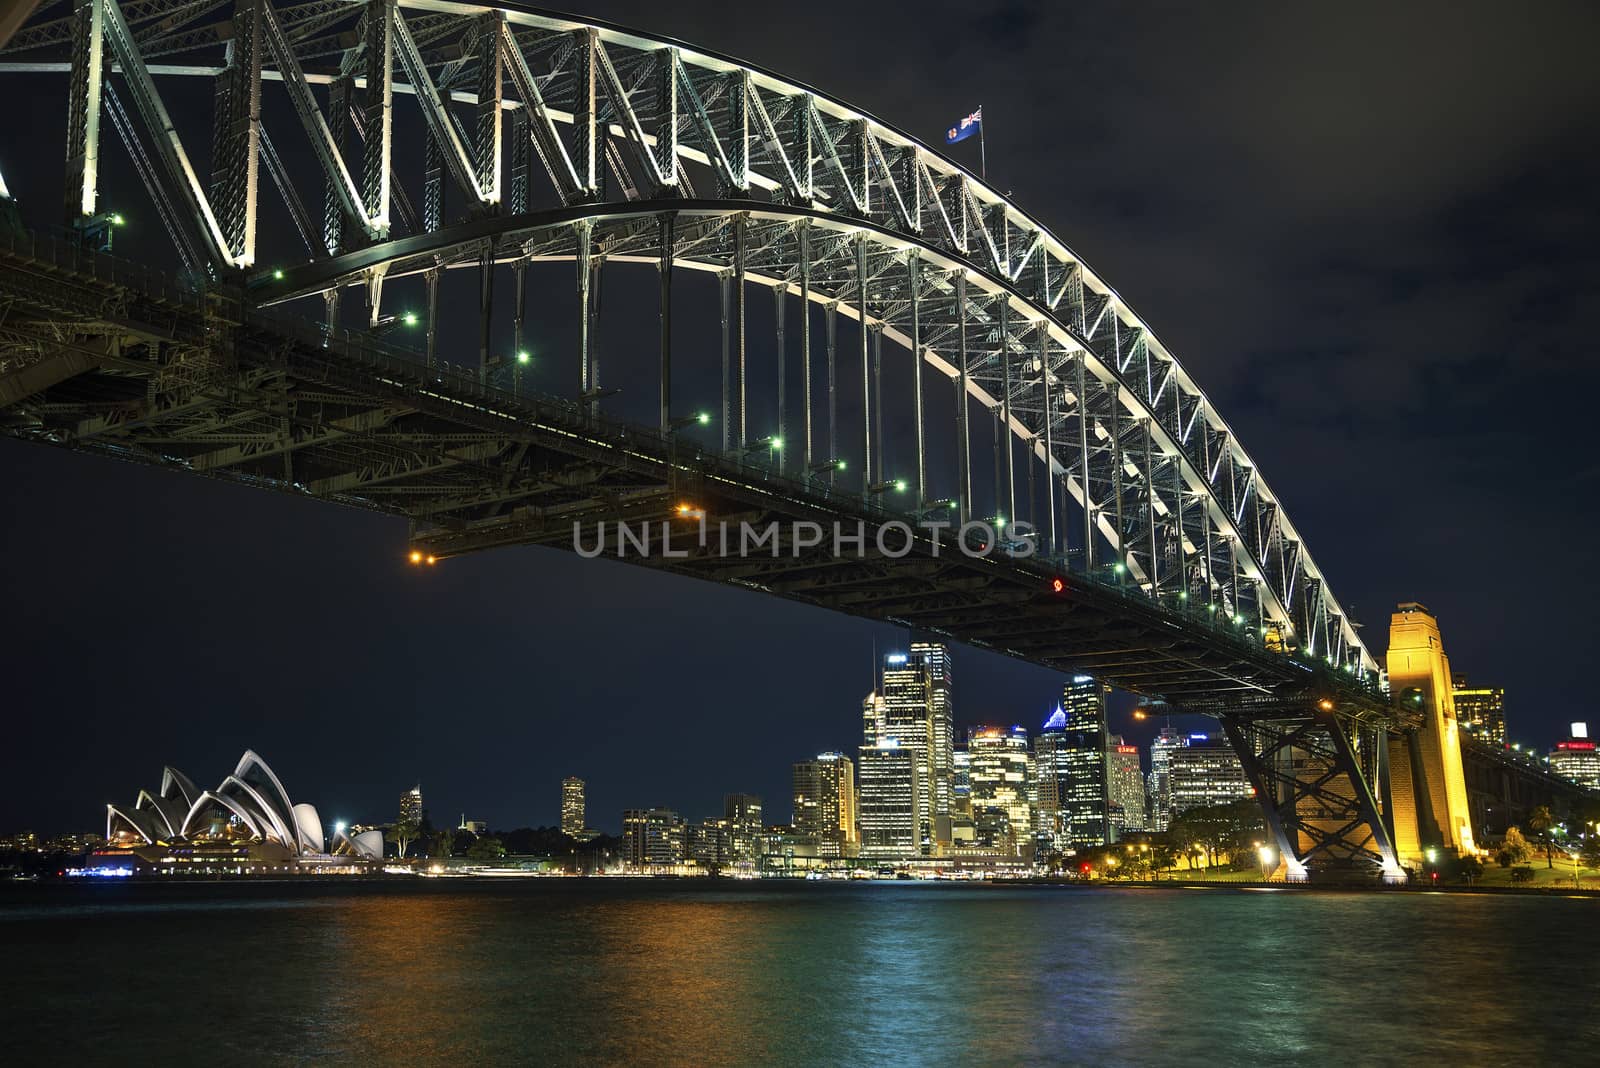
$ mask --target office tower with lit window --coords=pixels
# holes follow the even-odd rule
[[[711,870],[723,868],[731,863],[731,829],[727,819],[709,818],[698,823],[686,824],[684,828],[685,857],[703,869]]]
[[[1452,676],[1452,695],[1455,706],[1457,723],[1465,731],[1496,746],[1504,746],[1506,739],[1504,707],[1505,692],[1503,688],[1470,687],[1464,675]]]
[[[1147,822],[1150,829],[1161,833],[1168,829],[1171,815],[1170,763],[1172,751],[1187,745],[1187,736],[1168,725],[1161,727],[1151,745],[1151,768],[1148,778],[1148,794],[1150,807]]]
[[[1189,734],[1187,746],[1171,750],[1169,772],[1172,819],[1193,808],[1214,806],[1254,797],[1254,791],[1247,779],[1238,757],[1227,741],[1204,734]]]
[[[586,824],[585,782],[579,778],[570,776],[563,779],[561,785],[560,827],[563,833],[574,838],[582,838]]]
[[[1077,849],[1106,844],[1110,840],[1109,807],[1105,753],[1106,748],[1105,689],[1098,681],[1087,676],[1074,676],[1064,688],[1062,703],[1046,721],[1035,743],[1036,798],[1044,816],[1040,821],[1042,834],[1053,835],[1057,848]]]
[[[1108,815],[1114,840],[1131,832],[1147,831],[1145,784],[1141,758],[1137,746],[1126,744],[1121,735],[1110,735],[1105,755],[1108,795]]]
[[[976,844],[1015,855],[1032,841],[1033,817],[1030,800],[1032,773],[1027,730],[1020,725],[1008,728],[980,727],[969,729],[966,747],[971,810]]]
[[[858,754],[857,781],[860,837],[859,852],[864,859],[900,860],[913,858],[921,854],[921,764],[917,749],[901,746],[891,737],[875,745],[861,747]]]
[[[423,812],[422,792],[419,784],[400,795],[398,823],[415,827],[421,823]]]
[[[758,796],[746,793],[724,794],[724,820],[727,831],[726,848],[729,862],[742,870],[753,870],[759,859],[764,832],[762,799]]]
[[[881,692],[884,704],[884,721],[878,737],[894,738],[899,747],[914,751],[917,770],[919,802],[919,839],[925,851],[950,841],[950,819],[952,799],[954,738],[951,671],[949,649],[940,643],[912,642],[907,653],[891,653],[884,658]]]
[[[812,760],[797,762],[793,767],[793,831],[816,846],[818,856],[830,858],[853,856],[857,851],[857,804],[854,765],[843,753],[822,753]]]
[[[1061,824],[1061,801],[1067,790],[1068,761],[1064,729],[1065,713],[1058,707],[1044,722],[1040,732],[1034,739],[1035,831],[1043,849],[1065,849],[1065,834]]]
[[[686,829],[683,819],[673,810],[656,808],[647,810],[637,809],[625,810],[623,814],[623,856],[626,864],[637,870],[675,866],[683,863],[686,856]]]
[[[1570,736],[1547,753],[1551,773],[1591,790],[1600,790],[1600,752],[1596,748],[1596,742],[1590,737],[1587,722],[1575,722],[1570,725]]]

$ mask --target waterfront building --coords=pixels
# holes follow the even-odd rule
[[[893,738],[900,747],[914,752],[918,779],[920,847],[925,851],[949,842],[952,799],[954,739],[951,666],[949,649],[941,643],[914,641],[907,652],[885,655],[882,675],[883,723],[875,740],[862,739],[866,746],[884,738]]]
[[[836,865],[837,860],[820,858],[816,844],[810,838],[795,833],[790,826],[773,826],[765,829],[762,835],[759,868],[764,875],[779,876],[802,876],[809,872]]]
[[[1504,707],[1505,690],[1497,687],[1470,687],[1464,675],[1452,675],[1452,692],[1458,725],[1473,736],[1497,746],[1504,746],[1506,739]]]
[[[1234,801],[1252,798],[1254,793],[1237,755],[1226,740],[1200,733],[1188,735],[1188,745],[1171,750],[1169,767],[1171,804],[1171,817],[1176,817],[1189,809],[1226,804]]]
[[[858,755],[858,806],[860,834],[859,852],[863,858],[886,860],[908,859],[921,854],[921,769],[918,749],[900,746],[894,738],[886,738],[876,746],[862,746]]]
[[[730,821],[724,818],[710,818],[685,827],[685,849],[686,859],[707,870],[720,868],[732,863]]]
[[[1127,744],[1121,735],[1110,735],[1105,755],[1108,796],[1108,813],[1113,839],[1119,839],[1131,832],[1147,831],[1145,783],[1141,757],[1137,746]]]
[[[684,821],[676,811],[663,808],[629,809],[623,812],[623,858],[626,865],[634,870],[647,871],[653,868],[666,868],[680,866],[686,860],[686,833]]]
[[[759,796],[745,793],[724,794],[724,818],[727,836],[726,849],[729,863],[743,871],[754,870],[761,853],[764,829],[762,800]]]
[[[292,802],[276,774],[256,752],[246,750],[234,770],[213,789],[201,790],[177,768],[164,767],[159,790],[141,790],[132,802],[108,804],[105,843],[90,854],[89,866],[173,872],[229,871],[243,874],[306,870],[328,866],[332,856],[349,857],[364,862],[382,859],[382,832],[347,833],[341,826],[329,843],[315,806]]]
[[[1038,824],[1041,836],[1052,841],[1057,849],[1080,849],[1107,844],[1110,840],[1109,806],[1105,754],[1106,744],[1105,687],[1089,676],[1075,676],[1065,685],[1062,702],[1045,722],[1035,743],[1036,798],[1042,813]]]
[[[1567,739],[1558,743],[1548,754],[1549,764],[1552,773],[1591,790],[1600,790],[1600,754],[1597,750],[1595,741],[1590,737],[1587,722],[1575,722],[1570,725],[1570,733]]]
[[[468,831],[477,836],[481,836],[487,833],[488,827],[487,821],[481,820],[468,820],[463,813],[459,822],[458,829]]]
[[[1021,725],[1008,728],[976,727],[968,731],[967,745],[970,804],[975,846],[1015,855],[1031,842],[1034,823],[1030,799],[1032,774],[1027,731]]]
[[[574,776],[568,776],[561,781],[560,828],[563,833],[574,838],[584,838],[586,829],[586,786],[583,780]]]
[[[819,857],[855,856],[858,840],[857,824],[858,818],[854,768],[850,759],[840,752],[820,754],[812,760],[798,762],[793,767],[793,807],[792,826],[796,834],[816,844]]]
[[[1149,812],[1146,819],[1149,829],[1159,832],[1168,830],[1171,816],[1170,763],[1172,751],[1187,745],[1188,738],[1168,724],[1160,728],[1151,745],[1151,767],[1148,779]]]

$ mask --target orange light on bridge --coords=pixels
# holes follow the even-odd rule
[[[422,563],[424,558],[422,553],[417,550],[412,550],[409,555],[410,562],[414,565]]]
[[[1142,721],[1148,718],[1148,712],[1142,708],[1137,708],[1133,710],[1132,715],[1133,719],[1137,721]]]
[[[1331,699],[1325,698],[1318,701],[1318,708],[1325,712],[1333,711],[1334,707],[1334,703]]]
[[[1062,593],[1065,587],[1062,579],[1058,577],[1052,580],[1052,590],[1056,593]]]
[[[426,558],[426,563],[431,566],[436,564],[437,558],[433,555],[428,555]]]

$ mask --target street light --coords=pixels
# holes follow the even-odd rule
[[[781,450],[783,446],[783,440],[774,434],[769,436],[754,440],[742,446],[742,451],[747,454],[757,452],[763,449],[769,449],[775,451]]]
[[[687,416],[669,419],[668,428],[668,433],[674,433],[692,426],[707,426],[711,421],[711,416],[707,413],[702,412]]]

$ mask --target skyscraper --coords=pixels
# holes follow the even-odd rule
[[[1141,759],[1137,746],[1126,744],[1121,735],[1110,735],[1105,755],[1107,774],[1108,800],[1108,814],[1114,838],[1119,838],[1131,832],[1147,830],[1145,784]]]
[[[577,777],[570,776],[563,779],[561,785],[560,827],[563,833],[575,838],[582,838],[586,823],[585,782]]]
[[[1503,688],[1469,687],[1465,675],[1452,675],[1452,689],[1458,725],[1478,738],[1502,747],[1506,740],[1504,708],[1505,692]]]
[[[1014,854],[1031,842],[1033,826],[1032,807],[1030,803],[1031,763],[1026,729],[1020,726],[1008,728],[980,727],[969,730],[967,744],[971,810],[977,844]]]
[[[855,855],[857,840],[857,803],[854,766],[848,757],[836,752],[820,754],[813,760],[798,762],[793,766],[793,827],[795,832],[816,844],[819,857],[837,857]]]
[[[728,855],[727,862],[745,870],[753,870],[759,859],[764,830],[762,800],[759,796],[745,793],[724,794],[724,821],[727,831],[726,851]]]
[[[423,813],[422,794],[419,783],[416,786],[400,795],[398,824],[414,826],[420,824]]]
[[[1043,846],[1052,849],[1066,849],[1066,838],[1061,819],[1062,799],[1070,793],[1064,711],[1058,706],[1044,722],[1040,732],[1034,739],[1035,807],[1035,829]]]
[[[1055,804],[1060,831],[1056,837],[1059,847],[1076,849],[1102,845],[1110,841],[1109,806],[1105,756],[1106,742],[1105,697],[1104,687],[1091,676],[1074,676],[1064,687],[1062,703],[1045,724],[1037,745],[1040,806]]]
[[[1190,809],[1225,804],[1254,797],[1254,792],[1233,749],[1225,740],[1213,738],[1206,734],[1190,734],[1186,746],[1171,750],[1170,769],[1171,818],[1175,818]]]
[[[1187,737],[1169,725],[1161,727],[1151,745],[1151,767],[1148,783],[1150,810],[1147,820],[1150,829],[1160,832],[1168,830],[1171,814],[1170,761],[1173,750],[1187,745]]]
[[[919,840],[925,851],[950,841],[950,824],[954,739],[951,674],[949,649],[940,643],[912,642],[907,653],[891,653],[884,658],[882,693],[885,718],[878,738],[893,738],[900,747],[914,751],[919,799]]]
[[[876,745],[860,747],[858,758],[858,803],[860,834],[860,856],[871,859],[898,860],[916,857],[921,851],[920,820],[923,809],[920,792],[921,770],[917,749],[901,746],[891,737]]]

